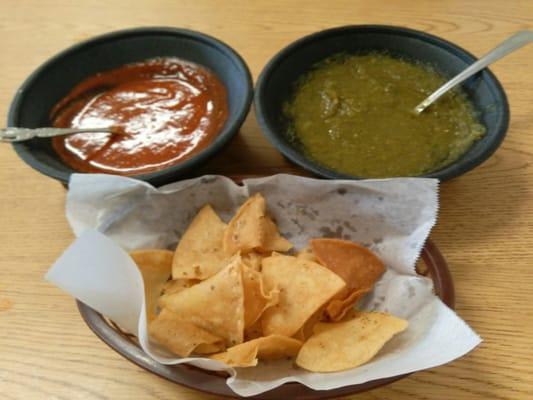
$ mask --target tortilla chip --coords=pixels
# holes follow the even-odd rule
[[[273,289],[266,293],[264,289],[263,279],[261,273],[244,265],[242,271],[244,294],[244,311],[245,329],[251,327],[260,317],[266,309],[278,303],[279,297],[279,292],[277,289]]]
[[[263,221],[264,231],[264,235],[265,239],[263,244],[259,246],[258,250],[262,252],[273,252],[271,251],[285,252],[289,251],[293,246],[288,240],[281,236],[276,225],[269,216],[266,216]]]
[[[242,255],[242,259],[244,264],[248,267],[257,271],[261,271],[261,263],[262,259],[267,256],[253,251],[252,252]]]
[[[131,257],[138,267],[143,277],[145,295],[147,320],[151,321],[157,316],[158,299],[166,283],[170,276],[172,263],[173,252],[166,250],[151,249],[147,250],[139,250],[130,252]]]
[[[194,285],[202,281],[199,280],[190,279],[178,279],[174,280],[170,280],[166,282],[163,288],[163,294],[159,297],[158,302],[159,307],[162,308],[166,307],[166,303],[168,298],[171,294],[177,293]]]
[[[235,256],[226,267],[213,276],[189,288],[169,296],[166,301],[166,305],[169,309],[177,314],[180,319],[190,322],[216,336],[224,339],[227,346],[231,346],[242,343],[244,326],[244,294],[242,278],[242,262],[240,256]]]
[[[149,331],[150,337],[167,349],[176,354],[182,357],[186,357],[195,352],[203,354],[207,352],[212,353],[219,352],[225,348],[223,339],[212,334],[207,331],[196,326],[190,322],[181,320],[178,315],[164,307],[161,312],[149,325]]]
[[[349,296],[341,300],[339,299],[332,299],[326,308],[326,312],[330,320],[335,321],[339,321],[344,318],[348,311],[352,309],[355,304],[366,294],[372,289],[370,288],[366,288],[351,292]]]
[[[227,365],[233,367],[251,367],[256,366],[259,360],[273,360],[296,356],[302,345],[301,341],[281,335],[272,335],[264,337],[258,338],[238,345],[230,348],[223,353],[213,355],[209,358],[223,362]]]
[[[375,282],[380,278],[384,271],[385,267],[381,260],[368,249],[353,242],[337,239],[328,239],[324,238],[311,240],[311,247],[319,263],[330,269],[342,278],[346,284],[346,289],[337,295],[334,300],[340,300],[335,305],[327,309],[327,313],[332,320],[338,320],[342,318],[347,309],[351,308],[361,296],[354,293],[358,292],[371,290]]]
[[[194,350],[195,355],[196,354],[201,354],[203,355],[217,353],[225,349],[226,347],[224,344],[222,339],[220,339],[220,342],[212,343],[202,343],[197,346]]]
[[[304,342],[313,334],[313,330],[316,324],[323,320],[324,316],[324,307],[322,307],[316,311],[304,324],[293,336],[295,338]]]
[[[172,270],[172,275],[173,279],[206,279],[213,275],[226,266],[228,262],[228,258],[224,252],[222,246],[222,241],[223,235],[226,225],[218,216],[208,203],[197,214],[182,237],[176,249],[173,261]]]
[[[359,312],[355,318],[343,322],[331,323],[320,323],[315,326],[314,333],[303,345],[296,359],[296,364],[304,369],[315,372],[334,372],[354,368],[367,362],[372,359],[385,344],[389,340],[396,334],[407,328],[408,322],[388,314],[375,312]]]
[[[163,293],[169,295],[175,293],[177,293],[194,285],[202,281],[194,279],[176,279],[174,280],[170,280],[166,282],[163,289]]]
[[[257,193],[246,201],[239,209],[236,214],[229,223],[227,228],[224,233],[223,244],[224,250],[228,255],[232,255],[240,251],[243,255],[256,250],[260,252],[279,251],[288,251],[292,246],[287,240],[280,236],[276,226],[266,214],[266,204],[265,200],[261,194]]]
[[[278,305],[266,309],[261,319],[264,335],[278,334],[288,336],[293,336],[311,316],[336,294],[346,286],[341,278],[326,268],[314,262],[300,259],[292,256],[277,255],[263,259],[262,266],[263,281],[267,290],[278,288],[280,292]]]
[[[228,225],[223,238],[223,246],[226,254],[236,254],[239,250],[243,254],[249,253],[260,246],[264,240],[260,220],[265,218],[266,204],[264,198],[259,193],[249,198],[239,209]]]
[[[259,320],[251,326],[245,329],[244,336],[244,342],[249,341],[264,336],[262,330],[261,321]]]
[[[385,269],[384,265],[380,259],[368,249],[353,242],[337,239],[328,239],[324,238],[311,240],[311,246],[314,253],[320,263],[334,272],[342,278],[347,283],[347,289],[353,289],[358,290],[370,287],[376,282],[383,273]]]
[[[297,258],[311,261],[316,262],[318,262],[314,254],[312,249],[310,247],[306,247],[302,249],[301,249],[296,255]]]

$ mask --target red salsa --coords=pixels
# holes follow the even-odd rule
[[[51,118],[53,126],[89,128],[111,127],[126,135],[115,135],[108,133],[84,133],[53,138],[53,146],[64,162],[76,170],[84,172],[101,172],[122,175],[130,175],[154,172],[186,160],[206,147],[218,134],[227,119],[228,109],[225,87],[214,74],[202,66],[176,58],[157,58],[121,67],[89,77],[79,84],[52,109]]]

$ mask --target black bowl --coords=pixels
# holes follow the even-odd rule
[[[215,38],[196,32],[182,29],[153,27],[132,29],[109,33],[78,44],[56,55],[33,72],[21,86],[11,104],[8,116],[8,126],[36,128],[50,125],[49,115],[51,108],[79,82],[91,75],[126,64],[156,57],[174,56],[194,62],[207,67],[213,71],[225,85],[228,94],[229,116],[221,132],[209,146],[193,157],[183,162],[156,172],[133,176],[156,185],[166,184],[202,165],[209,158],[219,151],[237,133],[249,110],[253,93],[252,79],[248,68],[244,61],[232,48]],[[67,184],[71,173],[78,172],[63,163],[52,147],[50,139],[35,139],[14,144],[14,149],[21,158],[32,167],[42,173]]]
[[[265,136],[289,159],[306,169],[322,177],[341,179],[358,179],[358,177],[342,174],[327,168],[307,158],[291,144],[286,135],[288,122],[283,116],[282,107],[291,94],[296,80],[317,62],[337,53],[362,53],[372,51],[380,51],[429,64],[445,76],[453,77],[477,59],[465,50],[445,40],[423,32],[399,27],[372,25],[339,27],[315,33],[298,40],[279,52],[267,65],[260,74],[257,84],[254,103],[258,122]],[[440,170],[422,175],[443,180],[453,178],[466,172],[477,166],[491,156],[501,143],[506,133],[509,122],[509,108],[505,92],[496,77],[486,68],[465,82],[462,87],[478,112],[481,122],[486,128],[486,135],[474,144],[460,159]]]

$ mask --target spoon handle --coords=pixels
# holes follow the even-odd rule
[[[9,128],[0,129],[0,142],[18,142],[28,140],[37,137],[43,138],[73,134],[77,133],[96,132],[116,133],[110,129],[112,128],[92,128],[88,129],[76,128],[37,128],[33,129],[29,128],[7,127]]]
[[[533,31],[520,31],[507,39],[456,76],[443,85],[429,96],[417,106],[415,107],[415,111],[418,115],[420,113],[439,98],[445,93],[485,67],[512,52],[533,41]]]

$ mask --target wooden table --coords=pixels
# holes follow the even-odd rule
[[[422,372],[384,388],[360,395],[359,399],[533,399],[533,207],[533,166],[533,90],[532,79],[533,51],[531,47],[513,54],[492,68],[505,87],[510,101],[512,118],[507,139],[492,158],[474,171],[442,185],[440,218],[432,236],[447,258],[455,280],[458,312],[484,339],[483,344],[463,358],[448,365]],[[0,5],[0,50],[2,54],[0,85],[0,114],[5,116],[11,99],[17,87],[34,68],[61,49],[97,34],[126,27],[163,25],[190,28],[211,34],[230,44],[246,59],[255,78],[275,52],[302,35],[336,25],[377,23],[402,25],[439,35],[479,55],[517,30],[532,28],[533,1],[373,1],[235,1],[231,2],[196,0],[125,1],[75,1],[1,0]],[[210,399],[215,398],[169,383],[129,363],[96,338],[83,323],[71,298],[43,280],[44,273],[72,240],[73,236],[64,217],[65,191],[60,185],[27,167],[6,144],[0,147],[0,399]],[[271,173],[295,171],[262,136],[251,112],[238,137],[224,153],[205,167],[204,172],[224,173]]]

